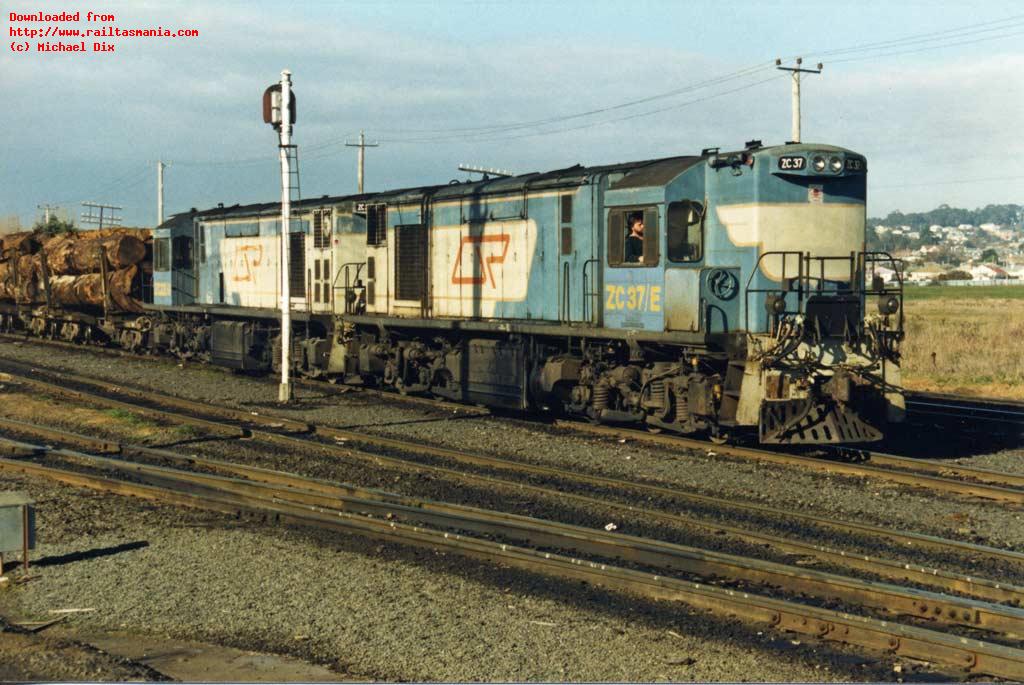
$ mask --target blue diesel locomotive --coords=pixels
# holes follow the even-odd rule
[[[881,439],[886,424],[903,419],[898,358],[903,325],[901,283],[887,284],[874,272],[882,264],[899,273],[891,256],[865,250],[866,160],[852,151],[827,145],[794,144],[766,147],[753,140],[745,149],[593,167],[575,166],[555,171],[366,194],[303,200],[292,205],[289,276],[295,326],[292,344],[297,372],[498,407],[565,412],[603,422],[629,422],[681,433],[704,431],[716,438],[753,433],[761,443],[855,443]],[[134,345],[242,369],[273,370],[282,344],[278,319],[280,205],[273,203],[178,213],[154,231],[152,302],[144,316],[124,321]]]

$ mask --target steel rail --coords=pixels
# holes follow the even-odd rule
[[[393,494],[378,490],[273,472],[258,474],[264,478],[287,479],[286,485],[192,472],[63,450],[51,450],[49,454],[93,466],[129,473],[154,486],[176,485],[195,486],[276,501],[280,499],[305,505],[385,517],[399,516],[428,525],[502,536],[529,542],[531,547],[553,547],[563,551],[629,561],[656,568],[778,587],[793,594],[802,594],[857,604],[898,615],[912,616],[948,625],[960,625],[1015,637],[1024,636],[1024,609],[848,577],[830,573],[655,540],[496,511]],[[214,460],[194,459],[190,463],[233,472],[232,465]],[[247,475],[255,472],[242,468]]]
[[[182,423],[208,422],[195,417],[194,412],[207,412],[229,420],[245,423],[257,422],[274,428],[289,427],[297,433],[305,429],[323,437],[348,440],[409,453],[444,458],[461,463],[522,473],[533,476],[554,477],[592,486],[632,490],[639,493],[666,497],[719,508],[724,507],[777,520],[796,521],[845,533],[862,533],[870,537],[943,552],[957,551],[975,558],[990,558],[1024,564],[1024,553],[1009,550],[845,520],[836,520],[754,504],[730,501],[664,486],[622,480],[522,462],[330,427],[316,426],[286,418],[264,415],[130,388],[101,380],[66,374],[73,381],[114,392],[127,393],[152,402],[155,397],[193,413],[185,414],[163,410],[165,418]],[[409,467],[409,460],[364,453],[334,444],[268,431],[234,428],[237,432],[246,436],[299,448],[313,447],[343,455]],[[63,394],[110,406],[141,410],[138,406],[98,394],[75,390],[37,378],[18,375],[19,380],[54,393]],[[416,464],[420,470],[439,468]],[[663,436],[640,434],[654,439]],[[24,364],[14,363],[17,367],[26,368]]]
[[[694,439],[569,421],[557,421],[555,425],[583,432],[619,437],[625,436],[650,443],[701,450],[712,449],[719,454],[780,464],[801,466],[816,471],[882,479],[910,486],[928,488],[941,492],[978,497],[1015,505],[1024,505],[1024,490],[995,485],[882,468],[861,463],[851,463],[730,445],[718,445]],[[327,437],[350,439],[401,449],[401,441],[383,438],[349,430],[325,427],[270,414],[263,414],[219,406],[70,373],[47,369],[69,381],[136,398],[145,403],[168,405],[195,413],[205,413],[234,421],[303,433],[310,432]],[[958,467],[959,474],[973,473],[977,478],[993,478],[998,472]],[[222,433],[224,428],[193,415],[192,423]],[[166,410],[147,407],[146,411],[162,417],[169,417]],[[27,365],[3,359],[0,364],[25,369]],[[44,380],[22,377],[26,382],[46,385]],[[132,403],[119,402],[118,408],[133,410]],[[251,430],[235,428],[245,437],[251,436]],[[889,457],[903,464],[902,457]],[[82,392],[64,388],[65,393]],[[1015,480],[1017,475],[1007,474]]]
[[[1024,605],[1024,588],[975,576],[953,573],[936,568],[914,565],[759,533],[735,526],[654,510],[497,478],[466,473],[440,467],[429,466],[422,469],[452,478],[491,487],[511,487],[560,500],[567,500],[590,506],[616,509],[631,515],[670,524],[696,527],[712,534],[724,534],[755,545],[767,545],[787,554],[814,557],[839,566],[868,572],[880,577],[900,581],[908,580],[949,592],[957,592],[989,601]],[[316,481],[258,467],[248,466],[160,449],[122,444],[115,450],[125,456],[159,459],[203,467],[275,484],[317,489]],[[20,434],[37,435],[48,438],[59,437],[62,431],[46,428],[38,430],[35,424],[0,418],[0,427]],[[110,442],[67,432],[67,439],[62,442],[89,447],[92,440],[98,447],[109,448]],[[397,462],[398,466],[408,469],[409,462],[361,452],[360,457],[377,462]],[[303,448],[310,446],[301,440],[298,447]],[[25,448],[19,446],[15,453],[21,454]]]
[[[554,425],[586,433],[618,438],[627,437],[638,441],[697,450],[710,450],[722,455],[784,465],[798,466],[814,471],[880,479],[911,486],[928,488],[940,492],[971,496],[1017,505],[1024,504],[1024,489],[1017,489],[988,484],[956,480],[932,475],[880,468],[864,463],[856,463],[828,460],[805,456],[732,445],[718,445],[708,442],[684,437],[649,433],[637,430],[587,424],[561,420]],[[977,471],[962,466],[960,472]],[[1016,474],[1007,474],[1016,479]]]
[[[1024,413],[1024,400],[1017,400],[1004,398],[962,396],[953,394],[922,391],[908,391],[905,393],[907,401],[918,402],[961,403],[970,406],[1010,408],[1017,409],[1020,413]]]
[[[916,470],[939,475],[953,475],[975,481],[1013,488],[1024,487],[1024,474],[985,469],[944,462],[907,457],[872,451],[864,451],[867,463],[909,470]],[[744,456],[759,458],[763,455],[781,454],[754,448],[740,448],[671,435],[650,433],[641,430],[603,426],[570,421],[562,421],[555,424],[569,429],[615,437],[626,437],[655,444],[709,450],[732,456]],[[816,464],[840,464],[845,463],[796,455],[790,455],[795,459],[794,464],[807,465],[808,460]]]
[[[955,404],[951,402],[930,402],[918,400],[907,400],[908,415],[912,417],[927,416],[937,416],[945,418],[954,418],[978,420],[990,423],[1003,423],[1017,425],[1024,424],[1024,411],[994,408],[978,405],[971,405]]]
[[[364,394],[389,399],[396,399],[400,402],[472,415],[486,415],[490,413],[487,408],[473,405],[449,401],[440,398],[424,397],[399,393],[355,384],[337,384],[327,380],[318,380],[300,377],[291,379],[296,385],[337,395]],[[171,365],[189,362],[177,357],[134,353],[119,348],[78,343],[5,333],[0,333],[0,340],[5,340],[15,343],[29,343],[41,346],[73,350],[85,353],[93,353],[104,356],[159,363]],[[209,368],[221,368],[202,361],[192,361],[194,365]]]
[[[767,624],[776,628],[935,663],[981,675],[1024,681],[1024,650],[922,628],[800,604],[619,567],[607,564],[514,546],[392,521],[377,520],[349,513],[225,493],[194,494],[170,488],[133,483],[39,465],[22,460],[0,459],[0,468],[48,478],[71,485],[233,514],[245,511],[279,522],[365,536],[375,539],[392,539],[403,544],[450,551],[454,554],[561,579],[580,580],[605,588],[659,600],[674,600],[721,615]]]

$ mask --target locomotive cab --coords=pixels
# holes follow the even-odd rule
[[[758,440],[767,443],[851,443],[881,439],[885,423],[902,420],[903,402],[899,390],[899,343],[902,338],[902,286],[899,265],[890,255],[865,251],[865,160],[859,155],[837,147],[803,144],[752,152],[747,164],[757,203],[720,203],[715,212],[732,245],[754,247],[742,291],[743,329],[745,333],[744,370],[735,417],[737,425],[758,425]],[[715,181],[724,192],[744,174],[724,177],[717,170]],[[895,274],[896,282],[887,284],[876,275],[883,266]]]

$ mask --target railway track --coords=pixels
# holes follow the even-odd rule
[[[920,417],[971,419],[1002,424],[1024,425],[1024,402],[990,398],[975,398],[939,393],[908,391],[906,395],[906,403],[911,416]],[[360,386],[343,385],[339,386],[332,383],[293,377],[293,382],[304,387],[342,394],[355,390],[361,393],[420,406],[427,406],[459,412],[478,414],[489,413],[486,408],[447,401],[439,398],[422,397]],[[128,352],[120,349],[98,345],[85,345],[56,340],[0,332],[0,340],[17,343],[26,343],[63,349],[83,351],[115,357],[161,362],[178,363],[177,359]]]
[[[440,502],[434,502],[243,465],[147,448],[122,446],[124,451],[175,464],[167,467],[3,439],[0,446],[21,458],[0,458],[0,469],[42,476],[76,486],[236,514],[243,512],[281,522],[398,541],[565,579],[579,580],[652,599],[681,601],[695,607],[817,637],[924,660],[978,674],[1016,679],[1024,678],[1024,650],[911,625],[905,625],[706,584],[707,577],[757,583],[922,619],[938,625],[965,625],[1008,637],[1020,637],[1024,624],[1022,609],[855,579],[553,522]],[[665,576],[678,571],[698,576],[695,580]],[[78,468],[56,467],[53,461],[74,463]],[[68,436],[74,440],[89,440],[84,436]]]
[[[599,426],[573,421],[559,421],[555,425],[576,431],[617,438],[624,437],[668,447],[682,448],[741,458],[801,467],[816,471],[885,480],[909,486],[930,489],[942,493],[976,497],[1018,506],[1024,505],[1024,475],[876,453],[860,453],[865,461],[851,462],[731,445],[719,445],[701,440],[608,426]],[[295,433],[312,432],[325,438],[353,440],[403,449],[402,441],[349,430],[310,425],[302,422],[266,414],[258,420],[242,410],[216,406],[44,367],[3,360],[0,367],[20,376],[21,380],[58,392],[62,391],[61,384],[67,382],[93,387],[103,392],[127,395],[134,398],[133,402],[119,404],[120,408],[131,410],[135,400],[155,405],[148,410],[174,421],[157,404],[193,412],[195,417],[212,414],[232,420],[245,422],[268,423],[273,427],[288,426]],[[52,380],[48,383],[29,377],[33,370],[50,374]],[[449,457],[458,451],[432,448],[432,453]],[[198,419],[193,424],[213,430],[223,430]],[[416,449],[423,451],[424,446],[416,444]],[[236,427],[233,432],[245,431]]]
[[[769,546],[786,554],[814,557],[839,566],[869,572],[879,577],[916,582],[950,592],[959,592],[995,601],[1020,603],[1021,595],[1005,583],[880,558],[766,534],[738,526],[629,504],[630,496],[683,504],[695,509],[720,508],[774,522],[796,522],[815,530],[828,530],[891,542],[894,546],[924,549],[943,555],[960,555],[976,559],[1009,563],[1024,569],[1024,553],[855,522],[821,517],[759,505],[734,502],[667,487],[576,472],[324,426],[312,426],[300,421],[166,396],[155,396],[175,406],[175,410],[153,407],[154,394],[75,376],[68,380],[105,386],[109,392],[136,393],[137,400],[116,399],[108,394],[89,393],[37,378],[22,377],[18,379],[44,391],[65,395],[90,403],[141,412],[177,423],[187,423],[227,437],[248,437],[300,451],[313,449],[372,464],[427,473],[486,487],[507,487],[585,506],[612,508],[639,519],[695,527],[716,535],[725,534],[752,544]],[[467,467],[482,467],[527,478],[552,480],[563,487],[546,487],[504,476],[474,473],[419,461],[423,456],[440,458]],[[30,433],[46,439],[61,439],[59,434],[28,430],[19,422],[3,419],[0,426],[10,431]],[[73,443],[100,452],[120,452],[123,446],[87,438],[85,443]],[[357,449],[356,444],[392,451],[391,455]],[[344,446],[316,438],[347,441]],[[571,484],[577,492],[568,491],[564,486]]]
[[[1019,505],[1024,503],[1024,474],[975,468],[959,464],[905,457],[866,450],[856,450],[857,461],[848,462],[841,458],[826,458],[726,444],[722,445],[708,441],[655,433],[634,429],[562,420],[555,424],[570,430],[619,439],[623,438],[668,447],[680,447],[732,457],[806,468],[811,470],[887,480],[910,486],[926,488],[946,493],[972,496]]]
[[[381,390],[360,385],[346,385],[324,380],[316,380],[293,376],[292,383],[297,386],[326,393],[351,397],[363,395],[397,401],[406,404],[465,415],[489,415],[489,410],[484,407],[447,401],[441,398],[425,397]],[[177,358],[134,353],[116,348],[97,345],[87,345],[7,333],[0,333],[0,340],[18,344],[30,344],[85,353],[101,355],[113,358],[122,358],[173,365],[185,363]],[[197,365],[206,368],[219,368],[203,362],[193,362]],[[230,371],[224,368],[225,374]]]
[[[1007,400],[972,398],[936,393],[912,392],[907,394],[906,403],[908,411],[912,416],[925,416],[944,419],[954,418],[966,421],[981,422],[998,426],[1009,426],[1024,427],[1024,402]]]

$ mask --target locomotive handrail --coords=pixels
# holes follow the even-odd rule
[[[588,268],[591,264],[600,262],[599,258],[592,258],[584,261],[582,267],[582,289],[583,293],[582,304],[583,308],[582,315],[583,320],[593,322],[593,315],[588,316],[588,305],[601,294],[596,289],[592,291],[589,289],[590,279],[588,279]],[[597,312],[597,307],[593,306],[594,312]]]
[[[344,292],[343,298],[345,313],[347,314],[358,313],[355,306],[359,299],[358,294],[360,290],[365,293],[366,285],[355,285],[359,282],[359,276],[362,269],[366,264],[365,260],[364,262],[351,262],[343,264],[339,267],[332,282],[332,291],[341,290]],[[349,278],[350,268],[355,266],[355,275],[354,280],[350,283]],[[350,302],[348,295],[349,291],[353,291],[357,292],[356,298]],[[341,277],[343,272],[345,276],[345,280],[344,285],[338,285],[338,281]],[[337,304],[337,297],[333,297],[333,301]]]
[[[770,314],[771,328],[780,315],[793,313],[784,297],[795,289],[796,295],[795,312],[803,312],[807,301],[811,295],[824,293],[826,284],[834,284],[834,290],[828,291],[838,295],[856,296],[861,299],[862,305],[867,294],[898,297],[898,308],[897,331],[903,331],[903,279],[899,261],[887,252],[869,251],[851,252],[847,255],[831,255],[815,256],[799,251],[769,251],[760,255],[744,286],[744,321],[746,330],[750,331],[751,294],[781,294],[785,309]],[[768,257],[781,258],[782,270],[779,287],[752,288],[752,284],[764,261]],[[867,281],[869,265],[873,276],[878,263],[889,263],[895,274],[896,286],[887,286],[883,283],[879,289],[872,280],[870,287]],[[848,281],[827,277],[827,263],[847,261],[850,267]],[[789,277],[786,270],[791,257],[795,257],[798,265],[797,274]],[[811,269],[816,261],[818,269]]]
[[[562,296],[560,302],[560,306],[561,310],[559,319],[562,323],[571,321],[571,300],[569,284],[570,274],[570,266],[569,261],[564,261],[562,272]]]
[[[750,294],[760,293],[789,292],[789,282],[786,276],[787,258],[791,255],[796,256],[798,267],[797,283],[802,289],[803,279],[803,259],[804,253],[800,251],[770,251],[760,255],[752,270],[744,287],[744,323],[746,331],[750,332]],[[782,256],[782,266],[781,283],[784,288],[762,289],[754,289],[750,287],[753,280],[758,273],[762,263],[768,256]],[[802,301],[802,296],[798,294],[798,301]]]

